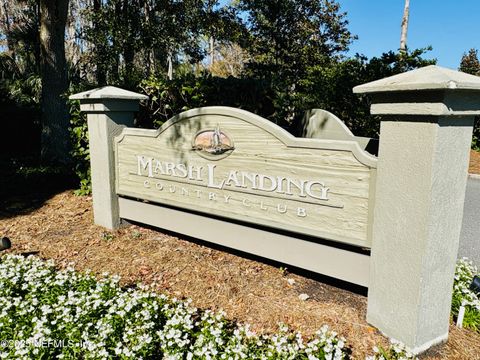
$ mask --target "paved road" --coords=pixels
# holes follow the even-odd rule
[[[471,175],[468,180],[467,185],[462,230],[460,239],[459,258],[464,256],[474,261],[480,269],[480,176],[473,176]]]

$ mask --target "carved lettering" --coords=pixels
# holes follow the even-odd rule
[[[165,173],[164,169],[163,168],[162,163],[160,161],[156,160],[155,163],[154,173],[156,174],[161,173],[159,174],[164,175]]]
[[[306,209],[304,208],[298,207],[297,210],[297,216],[301,217],[305,217],[307,216]]]
[[[227,180],[225,181],[225,185],[230,186],[232,186],[232,182],[234,187],[241,187],[241,184],[238,178],[238,176],[237,171],[233,170],[232,169],[229,173]]]
[[[264,191],[269,191],[267,192],[275,191],[276,188],[277,190],[277,179],[274,177],[266,175],[258,175],[259,182],[258,189]],[[266,184],[269,182],[269,185]]]
[[[321,200],[328,200],[327,193],[329,189],[330,188],[325,187],[323,183],[318,181],[310,181],[306,183],[305,187],[305,191],[310,197]],[[320,195],[317,195],[312,189],[314,185],[318,185],[320,188]]]
[[[152,163],[153,159],[152,158],[148,158],[147,160],[142,156],[137,156],[137,175],[143,176],[142,171],[143,169],[144,171],[148,169],[148,175],[149,177],[153,177]]]
[[[176,167],[177,172],[177,176],[181,178],[185,178],[189,175],[188,174],[187,168],[185,164],[177,164]]]
[[[225,180],[218,184],[215,184],[215,180],[214,176],[215,176],[214,170],[216,166],[216,165],[211,164],[207,164],[208,170],[208,185],[206,186],[213,188],[222,189],[224,184]]]
[[[217,164],[207,164],[206,169],[202,166],[187,165],[183,163],[163,162],[150,157],[136,155],[137,161],[137,175],[145,177],[163,177],[168,176],[174,178],[178,178],[202,182],[202,185],[212,189],[238,189],[241,193],[240,189],[255,190],[266,192],[273,192],[291,197],[309,198],[327,202],[330,188],[326,186],[322,181],[298,179],[281,176],[274,176],[245,171],[231,170],[224,172],[217,172]],[[176,188],[170,186],[170,192],[175,192]],[[277,210],[282,213],[285,209],[281,208]],[[157,187],[157,189],[162,190],[163,186]],[[248,203],[244,206],[249,206],[252,204]],[[226,197],[225,202],[230,201]],[[196,197],[200,197],[199,192]]]
[[[203,167],[200,166],[198,167],[191,165],[188,168],[188,177],[191,181],[192,180],[202,181],[202,177]]]
[[[173,163],[165,163],[165,174],[167,175],[176,176],[175,168],[175,164]]]
[[[242,201],[243,205],[247,207],[251,207],[251,204],[249,200],[244,198]]]
[[[257,189],[256,182],[257,174],[253,173],[241,172],[241,179],[242,177],[241,186],[242,188],[246,188],[250,187],[252,189]],[[246,181],[247,179],[250,183],[250,186],[247,185]]]

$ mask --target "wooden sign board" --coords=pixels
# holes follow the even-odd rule
[[[372,199],[376,159],[365,152],[353,141],[345,141],[296,138],[270,121],[242,110],[222,107],[209,107],[187,111],[169,120],[158,130],[126,128],[115,140],[116,190],[118,195],[125,196],[234,220],[370,248],[370,227],[372,212]]]

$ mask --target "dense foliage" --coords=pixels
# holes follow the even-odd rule
[[[424,57],[429,48],[398,52],[390,51],[370,59],[360,55],[347,58],[346,51],[356,37],[348,29],[348,18],[336,0],[239,0],[228,4],[215,0],[88,0],[70,2],[65,41],[65,48],[71,92],[88,89],[107,84],[145,93],[150,96],[137,121],[137,126],[156,127],[175,114],[197,106],[220,105],[239,107],[256,113],[295,133],[305,111],[314,108],[322,108],[336,114],[358,136],[378,137],[379,120],[369,115],[369,98],[352,94],[352,88],[357,85],[433,63]],[[29,127],[22,123],[21,128],[39,133],[42,127],[39,116],[31,116],[30,111],[39,112],[41,96],[39,14],[38,2],[21,0],[10,1],[0,0],[0,38],[4,43],[0,57],[0,95],[3,101],[17,119],[30,119]],[[88,146],[85,120],[74,106],[70,110],[73,167],[81,182],[81,193],[88,193]],[[20,132],[12,128],[12,136],[2,144],[2,154],[9,157],[18,152],[14,145],[19,143]],[[463,58],[461,69],[472,73],[479,63],[474,49]],[[480,149],[480,124],[477,118],[472,147]],[[29,149],[34,153],[40,151],[36,145]],[[39,144],[39,140],[27,144]]]
[[[473,149],[480,152],[480,117],[477,116],[475,119],[473,133],[472,145],[472,149]]]
[[[72,150],[71,155],[73,159],[73,170],[80,182],[79,187],[75,192],[78,195],[87,195],[91,193],[90,155],[88,137],[88,130],[86,114],[80,111],[79,101],[69,101],[70,109],[70,134],[72,145]]]
[[[471,48],[468,53],[464,53],[461,60],[459,68],[459,71],[474,75],[480,75],[480,62],[478,58],[478,50]]]
[[[478,58],[478,50],[471,48],[468,53],[466,53],[463,55],[460,63],[459,70],[466,73],[478,76],[480,76],[480,62]],[[480,151],[480,117],[476,116],[475,121],[473,133],[472,149]]]
[[[252,59],[247,65],[247,74],[267,81],[275,96],[275,109],[274,120],[278,123],[283,121],[290,122],[298,112],[295,102],[299,92],[299,82],[306,78],[310,68],[316,66],[327,67],[340,61],[348,46],[354,38],[347,28],[346,14],[341,12],[338,2],[328,0],[241,0],[239,8],[247,14],[247,20],[249,31],[249,37],[245,47],[251,55]]]
[[[356,135],[376,138],[379,134],[380,119],[370,115],[368,97],[353,94],[352,90],[354,86],[414,68],[431,64],[433,60],[425,60],[422,56],[427,48],[401,54],[391,52],[383,54],[380,58],[369,59],[360,56],[325,66],[316,65],[307,68],[307,73],[298,82],[295,92],[290,92],[285,88],[281,91],[273,87],[271,79],[247,75],[240,77],[218,77],[205,70],[197,74],[190,72],[179,73],[170,81],[166,76],[154,75],[140,82],[136,90],[149,96],[149,100],[144,104],[137,120],[137,126],[152,128],[157,128],[171,117],[183,111],[202,106],[228,106],[240,108],[253,112],[270,120],[296,134],[305,111],[314,108],[322,108],[339,116]],[[77,174],[81,180],[81,187],[78,193],[89,193],[88,143],[85,119],[75,106],[71,108],[74,156]],[[288,108],[289,116],[285,115]]]
[[[192,108],[203,106],[227,106],[236,107],[260,114],[268,118],[274,113],[271,90],[266,82],[258,79],[250,78],[237,78],[231,77],[225,78],[217,77],[205,72],[197,76],[188,73],[169,80],[163,77],[152,77],[140,83],[140,91],[148,95],[149,99],[145,106],[140,120],[144,126],[150,126],[157,127],[174,115]]]

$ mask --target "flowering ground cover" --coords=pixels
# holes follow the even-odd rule
[[[22,359],[43,358],[78,359],[151,359],[155,358],[180,359],[328,359],[338,360],[350,358],[350,351],[345,346],[345,340],[325,325],[306,343],[301,334],[292,332],[285,326],[281,326],[278,334],[258,336],[250,330],[248,325],[243,326],[227,320],[223,312],[202,311],[191,306],[190,301],[183,301],[153,292],[145,287],[121,289],[118,277],[105,275],[99,280],[92,274],[80,274],[70,267],[57,271],[52,261],[45,261],[33,256],[6,255],[0,258],[0,358]],[[477,270],[465,259],[457,264],[453,308],[458,310],[457,303],[470,306],[474,314],[480,311],[478,298],[467,286]],[[395,343],[387,349],[374,347],[375,354],[366,359],[413,359],[401,344]]]
[[[131,225],[115,231],[108,231],[93,224],[91,197],[76,197],[69,191],[53,196],[43,203],[35,203],[34,208],[27,208],[24,204],[32,204],[32,199],[23,197],[13,198],[8,203],[0,198],[0,235],[9,236],[14,246],[7,253],[25,254],[34,253],[45,259],[54,259],[58,269],[65,269],[72,262],[79,271],[91,269],[98,279],[104,271],[121,275],[120,286],[131,287],[140,282],[147,284],[158,293],[165,293],[171,298],[192,298],[191,305],[201,309],[225,310],[229,319],[251,324],[251,330],[260,335],[277,333],[279,321],[286,324],[295,331],[300,331],[309,339],[315,338],[315,333],[324,323],[347,339],[346,345],[352,352],[352,359],[362,359],[373,354],[372,348],[389,349],[389,340],[365,321],[367,300],[364,293],[353,291],[341,284],[331,284],[327,279],[293,269],[280,268],[279,264],[267,263],[198,242],[144,227]],[[480,335],[468,329],[459,329],[452,324],[448,343],[432,349],[422,356],[422,360],[457,359],[479,359]]]
[[[189,302],[169,298],[144,289],[121,289],[117,277],[105,276],[98,281],[93,275],[76,273],[71,267],[57,272],[52,261],[45,262],[36,257],[27,257],[8,255],[0,259],[0,358],[25,359],[55,358],[66,359],[107,359],[111,358],[128,359],[299,359],[344,359],[347,355],[344,348],[345,340],[323,326],[310,341],[305,342],[300,334],[289,332],[287,327],[281,327],[278,334],[257,336],[246,326],[237,325],[226,320],[222,312],[201,311],[191,306]]]
[[[474,275],[480,275],[477,268],[467,259],[460,259],[457,264],[455,276],[452,303],[452,313],[455,318],[457,318],[459,311],[461,305],[465,307],[463,326],[472,329],[478,333],[480,333],[480,300],[478,295],[470,289]]]

